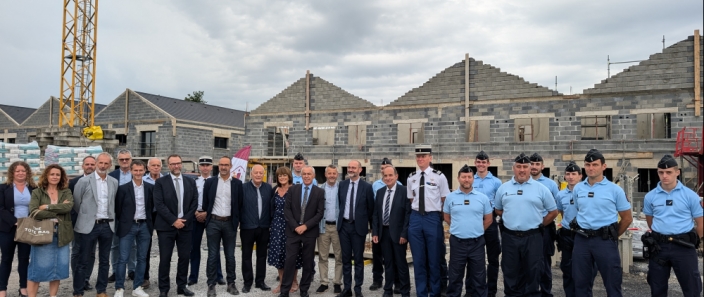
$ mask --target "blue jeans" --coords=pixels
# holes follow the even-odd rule
[[[132,251],[132,243],[136,242],[137,249],[136,256],[136,264],[134,272],[133,289],[135,289],[141,286],[143,282],[145,269],[146,269],[146,260],[148,248],[151,241],[151,233],[150,233],[146,222],[138,223],[134,222],[129,231],[125,236],[120,238],[119,249],[120,254],[115,273],[116,278],[115,289],[124,289],[125,273],[126,272],[125,267]]]
[[[83,295],[86,277],[85,274],[88,269],[86,267],[89,261],[90,254],[95,251],[97,244],[98,248],[98,272],[96,286],[96,293],[105,293],[107,287],[109,268],[109,255],[113,236],[113,232],[108,223],[96,223],[90,233],[86,234],[81,234],[80,238],[81,242],[80,247],[80,260],[74,272],[73,281],[73,295]]]
[[[110,258],[110,262],[112,265],[112,271],[114,275],[116,272],[116,266],[119,260],[120,250],[120,238],[115,234],[113,238],[111,247],[110,252],[111,253]],[[134,272],[136,263],[135,259],[136,253],[137,248],[134,242],[128,245],[132,248],[130,255],[129,262],[127,262],[128,269],[130,272]]]

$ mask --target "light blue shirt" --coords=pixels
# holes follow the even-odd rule
[[[447,196],[443,208],[443,212],[451,216],[450,233],[455,236],[462,239],[475,238],[484,235],[483,219],[484,215],[491,214],[493,210],[492,204],[487,196],[475,189],[467,194],[458,189]]]
[[[23,218],[28,216],[29,212],[29,203],[31,198],[31,194],[26,183],[24,189],[21,193],[13,182],[14,194],[14,216],[17,218]]]
[[[495,208],[498,210],[503,210],[502,220],[505,227],[514,231],[525,231],[537,228],[543,223],[544,213],[556,210],[555,200],[549,190],[544,186],[538,182],[529,178],[525,183],[517,183],[513,177],[511,180],[501,185],[497,191],[495,199]]]
[[[688,188],[683,186],[681,182],[677,181],[677,186],[668,193],[661,188],[660,181],[656,188],[647,193],[645,197],[643,212],[648,216],[652,216],[653,218],[651,229],[656,232],[666,235],[674,235],[690,232],[694,227],[693,218],[698,218],[703,216],[703,211],[700,205],[699,197],[695,192]]]
[[[557,209],[563,212],[561,224],[563,229],[564,228],[570,229],[569,224],[577,215],[577,210],[574,204],[573,191],[568,188],[566,188],[559,192],[558,191],[557,200]]]
[[[303,184],[303,181],[302,176],[299,176],[292,172],[292,176],[293,180],[292,179],[292,184]],[[312,184],[315,186],[319,185],[318,184],[316,179],[314,177]]]
[[[483,179],[476,173],[474,177],[473,188],[487,196],[491,203],[493,209],[494,206],[494,200],[496,192],[502,183],[498,178],[494,177],[491,172],[487,172],[487,174]]]
[[[372,184],[374,195],[374,200],[376,200],[376,194],[378,190],[386,186],[386,184],[380,179],[381,180],[377,180]],[[396,184],[400,186],[404,186],[397,180]]]
[[[155,184],[155,180],[153,179],[152,178],[150,174],[146,174],[148,175],[143,176],[143,181],[149,183],[153,185]],[[163,173],[162,175],[160,172],[159,177],[163,177]]]
[[[326,226],[325,222],[328,221],[332,222],[333,221],[337,222],[338,217],[339,213],[339,204],[337,195],[339,187],[339,182],[336,182],[334,186],[329,186],[326,182],[319,186],[325,190],[325,197],[326,201],[325,206],[324,219],[320,221],[319,228],[321,234],[325,233]]]
[[[618,221],[618,212],[628,210],[632,207],[627,199],[623,190],[617,185],[611,182],[606,177],[600,182],[596,183],[592,186],[588,183],[588,179],[581,182],[576,185],[573,191],[574,202],[577,209],[577,221],[582,228],[592,230],[596,230],[614,223]]]
[[[541,176],[535,180],[539,182],[543,185],[548,188],[556,202],[556,204],[559,204],[558,200],[557,202],[557,197],[559,190],[557,186],[556,182],[548,178],[541,174]],[[548,213],[544,211],[543,216],[544,216]]]
[[[308,196],[310,196],[310,193],[315,185],[308,185],[302,184],[301,193],[301,206],[303,206],[303,204],[307,197],[306,196],[306,188],[308,188]],[[302,217],[301,219],[303,219]]]
[[[119,184],[120,186],[128,183],[132,181],[132,176],[130,171],[127,171],[127,173],[122,172],[121,168],[119,171],[120,174],[119,177]]]

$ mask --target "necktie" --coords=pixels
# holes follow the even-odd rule
[[[304,221],[305,212],[308,201],[309,187],[307,186],[306,185],[305,189],[303,201],[301,207],[301,217],[298,223],[302,225]]]
[[[384,226],[388,226],[389,225],[390,211],[390,205],[391,201],[390,200],[392,191],[390,188],[386,197],[385,202],[383,217],[383,224]]]
[[[355,183],[353,182],[351,182],[351,186],[352,186],[350,198],[348,216],[350,221],[354,221],[354,214],[355,194]]]
[[[425,189],[424,191],[425,185],[425,176],[424,178],[425,173],[421,172],[419,191],[419,211],[421,215],[425,215]]]
[[[181,195],[179,178],[175,178],[175,188],[178,201],[178,211],[177,216],[181,216],[180,215],[182,212],[182,199]]]
[[[258,215],[261,220],[262,204],[262,199],[260,191],[260,188],[257,188],[258,200],[258,206],[257,204],[258,210]]]

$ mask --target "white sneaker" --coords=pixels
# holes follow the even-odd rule
[[[117,289],[114,294],[114,297],[123,297],[124,291],[124,289]]]
[[[149,295],[145,292],[144,291],[142,287],[141,286],[132,291],[132,296],[139,297],[149,297]]]

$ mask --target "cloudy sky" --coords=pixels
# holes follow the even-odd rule
[[[168,1],[102,0],[99,5],[96,103],[107,104],[127,88],[134,90],[178,98],[202,89],[209,104],[239,109],[253,109],[305,75],[306,70],[378,105],[392,101],[463,58],[465,54],[554,90],[557,75],[559,93],[578,93],[607,77],[607,54],[614,61],[640,60],[661,51],[663,35],[667,46],[687,38],[696,29],[702,29],[704,7],[701,0],[630,0],[608,1],[537,0],[525,1],[508,0],[438,1],[396,0],[374,1],[274,1],[252,0],[224,1]],[[3,1],[0,10],[0,86],[3,92],[0,104],[36,107],[60,91],[60,54],[62,22],[62,1]],[[622,70],[627,65],[612,65],[612,75]]]

